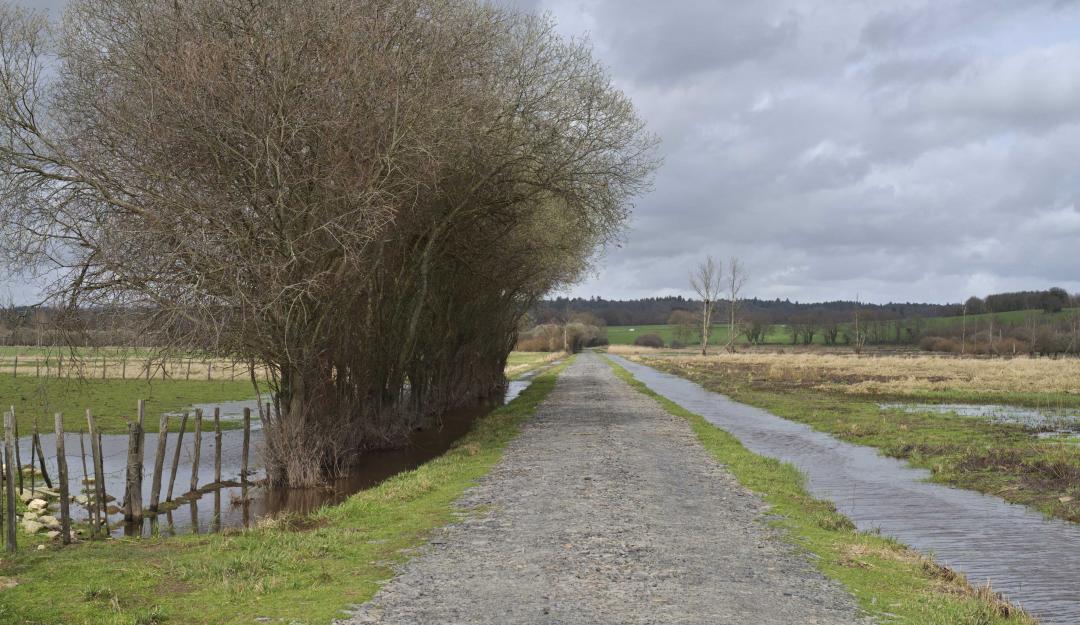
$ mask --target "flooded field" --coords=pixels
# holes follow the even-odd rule
[[[256,415],[252,419],[251,450],[252,474],[247,485],[241,484],[243,430],[223,429],[221,445],[222,488],[194,496],[175,509],[144,520],[140,525],[125,525],[120,507],[124,489],[128,442],[127,435],[103,435],[102,442],[106,494],[116,499],[111,504],[109,519],[112,535],[148,535],[152,533],[202,533],[249,526],[264,517],[284,513],[304,514],[325,505],[338,503],[358,491],[375,485],[399,472],[410,470],[441,454],[470,429],[474,420],[500,404],[511,401],[529,385],[536,372],[510,382],[502,401],[451,411],[442,417],[441,427],[412,433],[407,446],[400,449],[365,453],[346,477],[324,488],[301,489],[267,488],[260,484],[265,476],[258,462],[262,443],[261,425]],[[195,439],[190,418],[176,468],[173,499],[189,494],[193,466]],[[204,419],[199,467],[200,488],[213,482],[217,449],[211,420]],[[67,433],[65,437],[70,492],[74,495],[82,492],[84,476],[79,434]],[[257,414],[257,400],[240,401],[191,406],[211,416],[215,407],[220,409],[223,421],[242,419],[244,407]],[[158,433],[146,433],[144,447],[146,451],[143,486],[144,507],[149,503],[154,454],[158,441]],[[161,498],[166,498],[177,434],[169,432]],[[85,521],[90,515],[85,505],[72,505],[72,515],[76,521]],[[19,439],[21,456],[28,465],[30,456],[30,437]],[[41,434],[42,446],[49,451],[55,449],[55,434]],[[46,458],[50,476],[56,476],[56,458]],[[83,438],[87,451],[87,466],[92,476],[89,452],[89,438]],[[30,490],[28,477],[23,487]]]
[[[814,496],[831,501],[862,530],[877,530],[902,541],[946,565],[963,572],[976,585],[988,580],[1007,597],[1037,615],[1045,625],[1066,625],[1080,622],[1080,529],[1080,525],[1052,519],[1023,506],[1010,504],[998,498],[927,482],[930,473],[879,454],[875,449],[846,443],[806,426],[710,392],[693,382],[617,357],[611,357],[647,386],[737,437],[750,451],[794,464],[807,475],[807,488]]]
[[[983,419],[998,423],[1009,423],[1037,429],[1080,430],[1080,409],[1036,408],[996,404],[967,404],[891,403],[878,404],[884,410],[899,410],[911,413],[934,413]]]

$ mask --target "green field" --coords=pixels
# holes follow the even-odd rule
[[[968,329],[972,331],[980,327],[985,328],[991,317],[996,325],[1022,325],[1032,316],[1040,323],[1048,319],[1059,320],[1071,315],[1080,314],[1080,309],[1072,308],[1056,313],[1045,313],[1040,310],[1014,311],[998,313],[990,313],[967,316]],[[668,324],[645,325],[632,326],[608,326],[606,330],[609,343],[619,345],[632,345],[637,337],[646,334],[658,334],[668,346],[676,336],[676,327]],[[941,329],[960,325],[964,319],[959,316],[923,318],[917,321],[913,318],[901,320],[902,327],[915,327],[917,323],[924,331],[928,329]],[[782,324],[771,325],[764,343],[780,345],[791,344],[791,335],[787,326]],[[710,345],[727,345],[729,332],[726,324],[713,325],[710,337]],[[882,333],[888,336],[894,336],[896,321],[886,321],[887,329]],[[814,344],[825,344],[823,333],[819,331],[814,339]],[[696,345],[699,340],[699,333],[694,331],[688,345]],[[745,336],[739,336],[736,342],[740,344],[747,344]],[[841,324],[842,332],[849,329],[850,323]],[[843,340],[842,333],[839,341]]]
[[[607,327],[607,338],[611,344],[632,345],[637,337],[647,334],[658,334],[668,346],[676,336],[676,326],[661,323],[660,325],[612,326]],[[729,333],[728,325],[714,325],[711,330],[709,346],[718,346],[727,344]],[[768,343],[782,343],[790,340],[785,326],[773,326],[767,338]],[[700,345],[699,331],[690,335],[689,346]],[[745,337],[739,336],[737,342],[742,344],[746,343]]]
[[[14,405],[21,436],[29,433],[35,421],[46,431],[53,430],[53,414],[60,411],[64,416],[65,430],[76,431],[87,428],[85,413],[88,408],[92,410],[98,426],[105,433],[126,433],[126,417],[135,417],[138,399],[146,399],[147,431],[157,431],[159,414],[181,410],[194,404],[253,398],[255,393],[249,380],[224,381],[182,380],[89,379],[85,380],[26,377],[13,378],[7,375],[0,375],[0,404],[5,410]]]

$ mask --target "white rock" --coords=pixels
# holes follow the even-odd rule
[[[37,520],[39,515],[36,511],[26,511],[22,516],[23,521],[30,520]]]
[[[26,506],[31,510],[39,511],[46,508],[48,504],[44,499],[32,499]]]
[[[50,540],[55,539],[61,535],[60,531],[53,530],[47,532],[46,535]]]
[[[46,527],[51,530],[55,530],[60,528],[61,524],[59,520],[52,516],[42,516],[37,519],[38,522],[42,524]]]
[[[23,521],[23,527],[24,531],[28,534],[35,534],[45,526],[43,524],[33,520],[29,520],[27,521]]]
[[[47,547],[43,544],[40,544],[37,546],[37,550],[45,550],[46,548]]]

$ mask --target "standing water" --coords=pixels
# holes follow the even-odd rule
[[[1038,616],[1045,625],[1080,624],[1080,526],[1056,519],[1046,519],[1039,512],[986,495],[926,482],[931,473],[880,455],[875,449],[846,443],[806,426],[710,392],[693,382],[614,356],[609,356],[654,391],[737,437],[750,451],[793,464],[807,476],[807,488],[814,496],[831,501],[862,530],[881,530],[966,575],[974,584],[987,580],[1006,597]]]
[[[227,429],[222,432],[221,457],[223,487],[183,503],[179,507],[136,525],[125,525],[120,508],[125,486],[128,435],[102,435],[102,449],[105,492],[116,500],[111,502],[110,526],[113,535],[149,535],[156,530],[165,533],[206,533],[232,527],[248,527],[258,519],[283,513],[306,514],[322,506],[335,504],[400,472],[411,470],[446,451],[470,429],[474,420],[493,409],[499,402],[490,402],[451,411],[443,415],[439,427],[412,433],[404,448],[364,453],[345,477],[323,488],[270,488],[259,485],[265,476],[258,462],[263,439],[259,420],[253,416],[251,438],[251,473],[247,487],[240,483],[243,433],[241,429]],[[254,400],[193,405],[190,412],[200,408],[204,414],[198,475],[200,488],[214,482],[215,444],[212,416],[214,408],[219,408],[223,423],[241,418],[245,407],[257,415],[258,403]],[[180,498],[190,490],[194,450],[193,419],[189,417],[176,471],[173,499]],[[82,492],[84,478],[78,433],[65,433],[65,447],[69,476],[69,489],[73,496]],[[158,442],[158,433],[146,433],[144,445],[143,510],[149,505],[153,464]],[[165,501],[173,464],[177,434],[171,431],[168,435],[160,500]],[[539,371],[533,371],[510,382],[501,403],[508,403],[525,390]],[[81,523],[89,518],[88,508],[77,503],[71,507],[73,520]],[[20,455],[29,465],[31,437],[19,437]],[[45,450],[55,450],[55,434],[42,434],[41,443]],[[93,473],[88,436],[84,436],[87,467],[91,478]],[[57,476],[55,457],[46,457],[50,476]],[[156,418],[147,417],[147,423],[156,423]],[[31,486],[27,480],[24,485],[28,492]]]

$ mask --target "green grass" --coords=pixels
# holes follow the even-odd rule
[[[607,326],[607,338],[611,344],[632,345],[637,337],[647,334],[659,334],[667,346],[675,339],[677,330],[676,326],[664,324],[659,325],[615,326]],[[717,346],[726,345],[729,334],[728,325],[714,325],[711,330],[710,337],[710,346]],[[786,336],[784,328],[777,326],[770,335],[770,342],[779,342]],[[699,345],[700,333],[694,332],[688,342],[689,346]],[[739,337],[739,343],[745,343],[745,337]]]
[[[886,454],[930,471],[933,481],[996,495],[1014,503],[1029,505],[1051,516],[1080,523],[1080,449],[1068,439],[1041,439],[1023,426],[935,412],[910,413],[899,409],[881,409],[878,404],[884,400],[965,402],[982,403],[989,400],[1008,404],[1056,405],[1047,394],[988,395],[972,391],[945,391],[894,396],[856,396],[804,387],[786,389],[778,382],[748,375],[747,371],[730,362],[721,367],[698,363],[684,363],[677,367],[657,357],[648,364],[691,380],[710,390],[724,394],[737,401],[760,407],[784,418],[804,423],[848,442],[874,447]]]
[[[860,607],[882,623],[918,625],[997,625],[1031,623],[1025,616],[1009,612],[1009,608],[974,590],[961,578],[895,541],[876,535],[856,531],[850,520],[837,512],[831,503],[812,498],[805,490],[803,476],[791,465],[751,453],[733,436],[709,423],[705,419],[654,393],[623,368],[609,361],[616,374],[640,392],[653,398],[668,412],[687,420],[703,446],[746,487],[762,495],[780,520],[775,522],[795,544],[815,555],[814,562],[823,573],[841,582],[856,599]]]
[[[1060,312],[1047,314],[1040,310],[1014,311],[998,313],[989,313],[967,316],[968,330],[973,332],[978,326],[984,328],[988,319],[993,318],[995,325],[1023,325],[1030,316],[1035,316],[1040,324],[1049,318],[1055,320],[1080,313],[1080,308],[1065,309]],[[654,324],[652,325],[620,326],[607,326],[607,337],[611,344],[632,345],[636,337],[644,334],[655,333],[662,337],[667,346],[676,337],[676,327],[668,324]],[[765,344],[784,346],[791,344],[791,335],[787,326],[782,324],[771,325],[765,339]],[[922,318],[919,322],[923,330],[957,327],[962,323],[962,317],[958,316]],[[729,333],[727,324],[713,325],[710,335],[710,345],[720,346],[727,344]],[[889,321],[883,335],[892,338],[895,334],[895,322]],[[819,331],[814,338],[814,344],[825,345],[824,334]],[[903,327],[915,327],[915,319],[900,320]],[[695,332],[688,342],[691,346],[699,341],[699,334]],[[850,329],[850,323],[843,323],[841,327],[841,342],[843,332]],[[745,337],[741,336],[735,341],[739,344],[747,344]]]
[[[0,576],[15,578],[19,585],[0,592],[0,623],[30,625],[144,625],[152,623],[187,625],[250,625],[259,616],[290,625],[326,625],[348,606],[369,600],[382,582],[393,575],[393,565],[408,558],[404,550],[422,544],[434,529],[455,520],[453,502],[479,478],[488,473],[527,418],[554,387],[561,365],[540,375],[516,400],[478,419],[470,432],[443,456],[353,496],[341,505],[324,508],[303,519],[287,519],[255,529],[231,534],[154,539],[122,539],[39,551],[25,550],[0,564]]]
[[[85,412],[88,407],[92,410],[98,427],[105,433],[118,433],[127,431],[125,417],[135,417],[138,399],[146,399],[147,431],[157,431],[159,414],[181,410],[195,403],[204,403],[253,398],[255,394],[249,381],[162,380],[68,379],[0,376],[0,404],[6,412],[8,406],[15,406],[20,435],[29,434],[36,419],[43,431],[53,431],[53,413],[63,413],[66,431],[76,431],[87,428]]]

